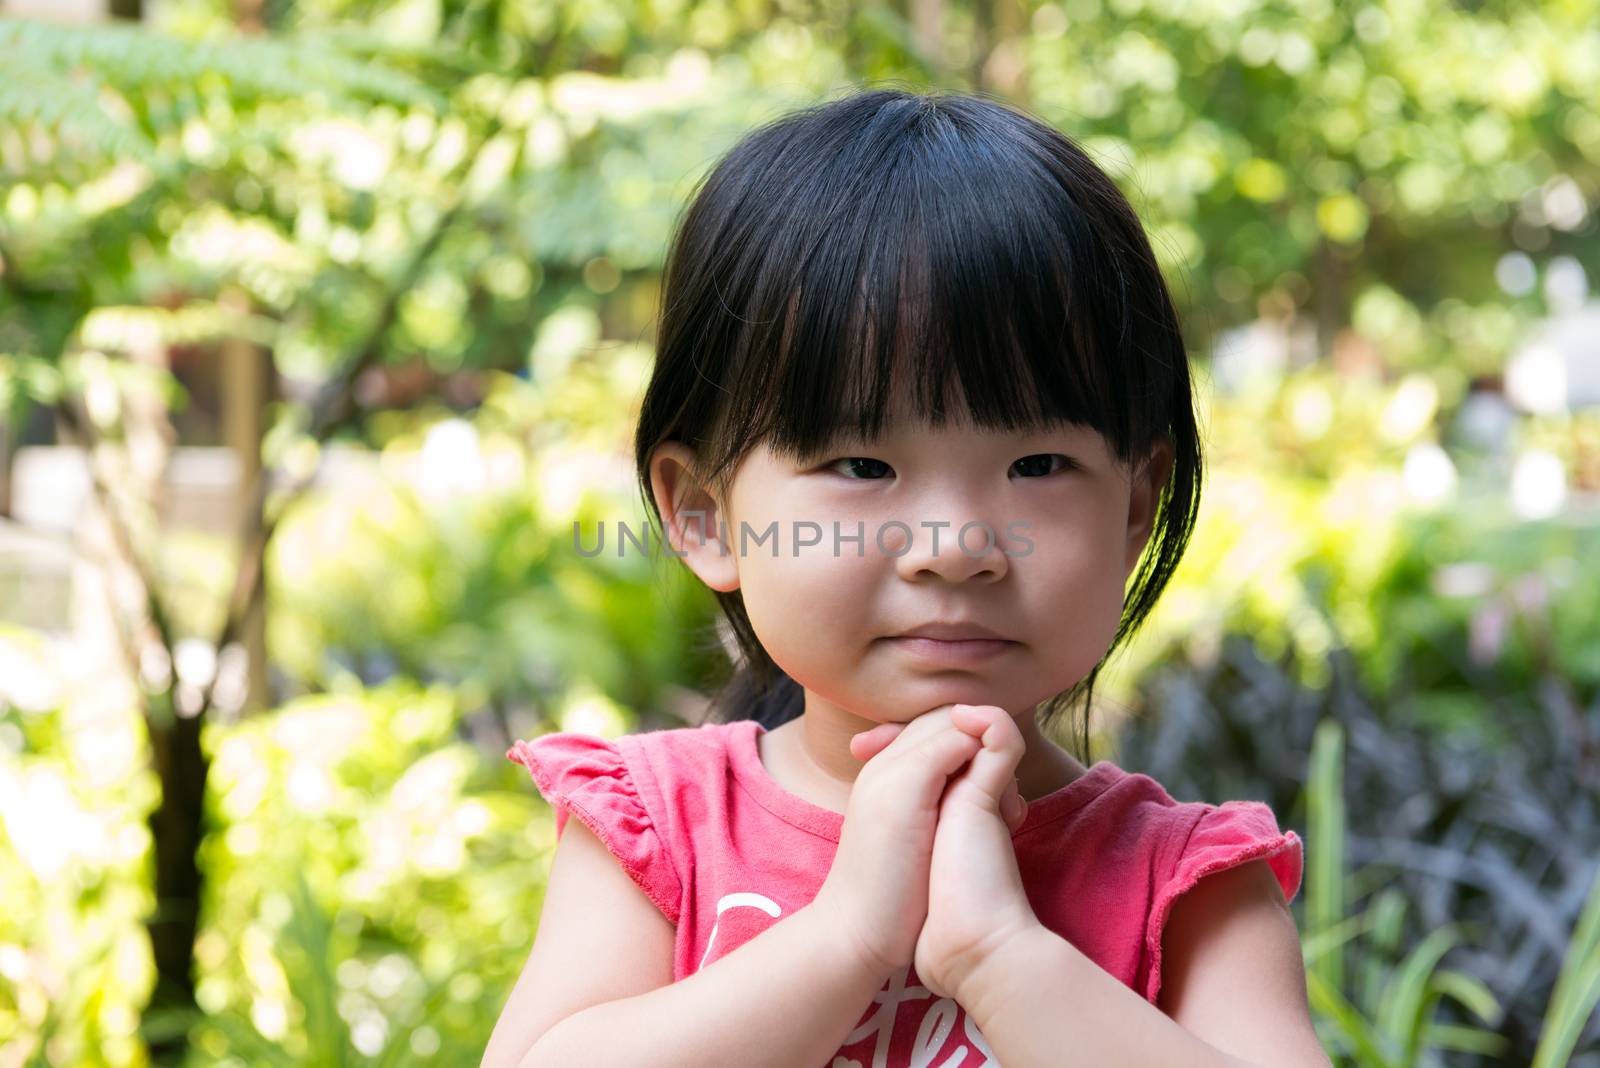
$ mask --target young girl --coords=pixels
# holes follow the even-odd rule
[[[656,363],[636,436],[639,479],[672,552],[716,593],[740,657],[706,724],[618,738],[551,733],[510,749],[557,811],[557,846],[533,949],[487,1047],[484,1065],[824,1066],[1328,1065],[1309,1020],[1299,936],[1287,907],[1302,879],[1302,842],[1262,802],[1176,803],[1155,780],[1088,757],[1088,711],[1098,671],[1148,614],[1180,558],[1196,517],[1201,467],[1186,355],[1173,305],[1138,219],[1111,180],[1057,130],[983,97],[869,90],[787,116],[745,137],[709,175],[684,216],[668,257]],[[1046,728],[1074,703],[1084,709],[1076,755],[1053,742]]]

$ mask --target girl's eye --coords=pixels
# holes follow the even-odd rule
[[[823,467],[828,470],[838,470],[854,480],[878,480],[893,472],[891,467],[882,461],[866,457],[844,457],[830,462]],[[1061,454],[1037,454],[1018,459],[1013,466],[1024,477],[1034,478],[1043,477],[1075,466],[1071,459]]]
[[[1013,466],[1028,477],[1040,477],[1053,473],[1057,470],[1067,469],[1073,466],[1073,462],[1067,457],[1061,454],[1036,454],[1017,460]],[[1053,461],[1060,461],[1059,467],[1054,465]]]
[[[874,459],[863,457],[847,457],[829,462],[824,468],[831,470],[835,469],[842,465],[849,465],[845,470],[851,472],[847,477],[863,476],[858,480],[878,480],[872,474],[868,473],[880,468],[889,471],[893,471],[887,464]]]

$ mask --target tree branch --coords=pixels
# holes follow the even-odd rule
[[[443,213],[426,239],[419,245],[396,285],[390,290],[371,328],[349,357],[312,400],[306,434],[321,447],[336,433],[354,423],[358,413],[354,398],[356,385],[362,374],[379,362],[383,351],[383,339],[397,319],[401,300],[416,284],[449,229],[465,211],[464,197],[458,195],[454,203]],[[218,653],[235,639],[264,582],[265,552],[278,526],[290,507],[306,493],[315,477],[315,472],[288,488],[269,515],[267,509],[269,471],[263,466],[254,480],[250,496],[252,506],[264,517],[261,526],[241,557],[224,622],[213,646]],[[463,174],[470,174],[472,165],[502,128],[500,122],[493,122]],[[219,673],[215,673],[202,691],[202,711],[210,709]]]

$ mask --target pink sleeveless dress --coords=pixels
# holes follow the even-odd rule
[[[544,798],[555,808],[558,837],[571,815],[581,819],[677,930],[673,978],[681,979],[717,960],[812,900],[831,867],[844,817],[789,793],[765,771],[756,745],[762,726],[750,720],[639,733],[614,739],[562,732],[515,743],[506,756],[526,767]],[[1013,842],[1028,899],[1040,921],[1152,1004],[1161,986],[1161,934],[1175,899],[1208,874],[1260,858],[1268,863],[1287,900],[1293,900],[1302,879],[1303,843],[1293,830],[1281,831],[1269,806],[1253,800],[1177,803],[1154,779],[1099,760],[1077,780],[1031,803]],[[909,966],[889,978],[829,1064],[835,1068],[997,1064],[974,1021],[951,999],[933,997]]]

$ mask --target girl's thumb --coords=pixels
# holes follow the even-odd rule
[[[888,746],[905,727],[904,723],[882,723],[868,730],[852,735],[849,745],[852,756],[864,763]]]

